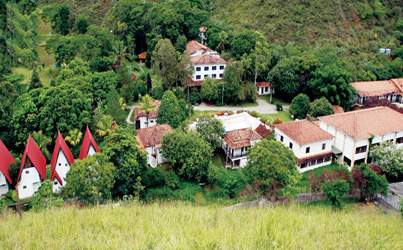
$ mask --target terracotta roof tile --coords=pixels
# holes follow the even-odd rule
[[[344,111],[343,107],[336,105],[332,105],[332,106],[334,110],[334,114],[344,113]]]
[[[228,146],[232,149],[234,149],[251,146],[251,141],[258,140],[262,140],[263,138],[255,131],[250,128],[247,128],[243,129],[235,130],[227,132],[225,137],[224,140]]]
[[[198,55],[200,56],[195,56],[191,58],[191,61],[193,65],[208,64],[227,64],[227,61],[226,61],[218,56],[208,55]]]
[[[310,143],[326,140],[332,139],[333,136],[320,128],[312,122],[307,120],[301,120],[297,121],[285,123],[277,124],[274,126],[281,131],[293,140],[300,145],[304,145]]]
[[[259,87],[267,87],[272,86],[271,83],[267,82],[256,82],[256,86]]]
[[[161,102],[160,100],[153,100],[153,101],[156,105],[156,106],[155,110],[148,114],[148,119],[154,119],[158,118],[158,113]],[[145,111],[139,111],[137,107],[135,109],[135,120],[139,120],[141,116],[142,117],[146,117],[147,115]]]
[[[143,52],[137,56],[139,57],[137,58],[142,59],[146,59],[146,56],[147,52]]]
[[[403,78],[398,78],[400,79],[391,79],[392,83],[399,89],[401,95],[402,94],[403,96]]]
[[[152,146],[156,146],[161,144],[161,142],[162,138],[165,133],[173,131],[172,127],[168,124],[160,124],[146,128],[140,129],[137,130],[138,135],[137,137],[140,143],[140,145],[142,145],[146,148]]]
[[[393,80],[386,80],[382,81],[378,81],[358,82],[352,82],[351,84],[356,90],[360,97],[365,97],[380,96],[392,94],[395,95],[400,93],[401,95],[401,92],[395,85],[392,81]]]
[[[376,108],[371,108],[338,114],[320,117],[318,117],[321,121],[341,131],[356,140],[371,138],[371,134],[376,136],[399,131],[403,131],[403,115],[396,111],[388,107],[374,107]]]
[[[205,52],[209,51],[213,51],[213,50],[209,48],[205,45],[204,45],[199,42],[195,40],[191,40],[193,41],[189,41],[186,46],[186,51],[191,55],[195,53],[199,50],[204,50]]]

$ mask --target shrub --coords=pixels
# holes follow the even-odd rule
[[[293,118],[303,119],[305,118],[310,108],[310,101],[308,96],[302,93],[298,95],[292,100],[292,102],[290,106],[290,113],[295,117]]]
[[[165,183],[165,170],[164,170],[161,168],[155,168],[147,167],[143,174],[142,175],[142,184],[147,188],[151,188],[164,185]]]
[[[281,103],[276,103],[276,107],[277,111],[282,111],[283,109],[283,107]]]
[[[197,92],[191,92],[190,95],[189,99],[190,99],[191,104],[193,105],[197,103],[200,103],[200,94]]]
[[[277,118],[276,118],[273,123],[275,125],[276,124],[280,124],[284,122],[280,119],[278,118]]]
[[[334,110],[330,102],[324,97],[315,100],[312,105],[311,110],[311,115],[314,117],[324,116],[333,114],[334,112]]]
[[[327,197],[330,201],[333,207],[336,208],[341,209],[344,205],[341,200],[347,193],[349,189],[349,187],[348,183],[344,180],[335,180],[333,181],[325,181],[324,186],[323,184],[323,189]]]
[[[171,188],[174,189],[178,188],[180,183],[180,179],[179,178],[175,173],[171,171],[172,172],[166,172],[165,177],[165,185],[166,185]]]
[[[384,175],[380,176],[379,172],[372,171],[377,168],[373,166],[372,170],[367,164],[362,164],[359,166],[353,166],[352,173],[353,177],[355,186],[360,189],[361,193],[361,200],[365,200],[369,201],[375,198],[376,193],[381,193],[386,196],[389,183]]]

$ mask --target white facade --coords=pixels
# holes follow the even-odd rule
[[[91,143],[88,150],[87,156],[91,156],[95,154],[96,152],[93,146],[92,145]]]
[[[24,199],[32,197],[33,194],[36,193],[41,185],[41,180],[40,175],[36,168],[35,167],[32,167],[28,168],[24,168],[21,173],[20,180],[18,184],[18,194],[20,199]]]
[[[140,117],[139,118],[140,125],[139,129],[141,129],[154,126],[157,125],[157,120],[156,118],[152,118],[148,119],[148,123],[147,124],[147,120],[146,116],[142,116]]]
[[[302,158],[314,156],[323,153],[332,151],[333,139],[331,139],[309,143],[308,144],[300,145],[276,127],[275,129],[276,140],[280,142],[291,150],[298,159],[302,159]],[[297,165],[297,169],[302,173],[311,170],[324,166],[329,165],[333,162],[331,157],[324,157],[308,162],[304,164]]]
[[[6,178],[2,172],[0,170],[0,195],[6,195],[9,190],[8,183]]]
[[[266,95],[271,93],[272,87],[260,87],[256,86],[256,88],[258,95]],[[274,92],[273,93],[274,95]]]
[[[209,77],[209,78],[216,79],[222,79],[226,65],[227,64],[221,63],[223,64],[200,64],[194,65],[194,72],[192,76],[192,80],[198,81],[202,81]]]
[[[320,127],[327,132],[335,137],[333,145],[342,152],[340,156],[338,156],[338,160],[340,163],[345,162],[352,168],[355,164],[363,163],[367,163],[369,146],[370,144],[370,138],[366,139],[356,140],[339,130],[337,130],[332,126],[322,121],[320,123]],[[398,132],[390,133],[382,135],[378,135],[374,137],[372,141],[372,145],[379,144],[384,142],[391,141],[399,148],[403,147],[403,130]]]
[[[55,193],[59,192],[62,187],[66,185],[65,177],[66,178],[68,172],[70,171],[70,167],[71,167],[67,159],[62,150],[59,151],[58,157],[56,161],[55,170],[61,179],[63,183],[61,185],[60,183],[56,177],[54,178],[53,183],[53,192]],[[89,147],[92,148],[92,147],[93,146]]]
[[[388,95],[378,96],[362,97],[358,95],[355,95],[353,101],[353,103],[357,103],[361,105],[362,105],[368,100],[374,97],[376,97],[381,100],[386,99],[392,102],[396,102],[401,103],[403,100],[402,96],[399,94],[397,95]]]
[[[148,163],[150,166],[154,168],[159,164],[163,163],[167,161],[162,155],[162,148],[158,148],[154,146],[152,146],[146,148]]]
[[[233,168],[238,168],[236,167],[242,168],[246,166],[248,162],[247,156],[248,154],[248,150],[252,147],[257,143],[261,141],[259,140],[255,140],[251,141],[251,147],[245,147],[234,149],[233,149],[223,141],[222,148],[227,155],[226,162],[226,167],[231,159],[233,164]]]

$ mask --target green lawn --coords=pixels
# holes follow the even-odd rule
[[[288,110],[282,110],[284,111],[280,111],[276,114],[262,114],[261,116],[272,123],[274,120],[279,119],[284,123],[294,121],[294,119],[292,119],[290,114]]]
[[[56,80],[59,73],[61,69],[54,66],[47,66],[44,68],[40,65],[38,65],[38,69],[37,67],[39,77],[41,81],[44,86],[49,86],[51,80]],[[19,66],[13,69],[13,73],[20,74],[24,75],[24,79],[22,83],[29,84],[32,74],[32,70],[27,67],[23,65],[19,65]]]
[[[282,104],[283,105],[290,105],[290,103],[283,100],[277,97],[273,96],[272,100],[273,102],[273,104],[278,103]],[[270,102],[270,95],[264,95],[262,96],[269,104]]]
[[[215,152],[213,158],[212,163],[213,161],[213,164],[220,167],[224,167],[224,164],[225,160],[224,155],[220,154],[219,152]]]

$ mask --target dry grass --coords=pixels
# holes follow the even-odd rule
[[[113,208],[112,206],[78,210],[74,208],[45,211],[37,213],[29,212],[24,214],[22,220],[15,216],[7,217],[0,222],[0,244],[3,249],[52,249],[56,248],[71,249],[234,249],[399,249],[403,245],[402,224],[399,215],[388,215],[366,211],[357,207],[346,211],[334,212],[329,208],[317,206],[293,205],[286,207],[251,208],[242,210],[225,210],[219,206],[200,207],[181,203],[166,203],[162,204],[142,205],[135,204]]]

